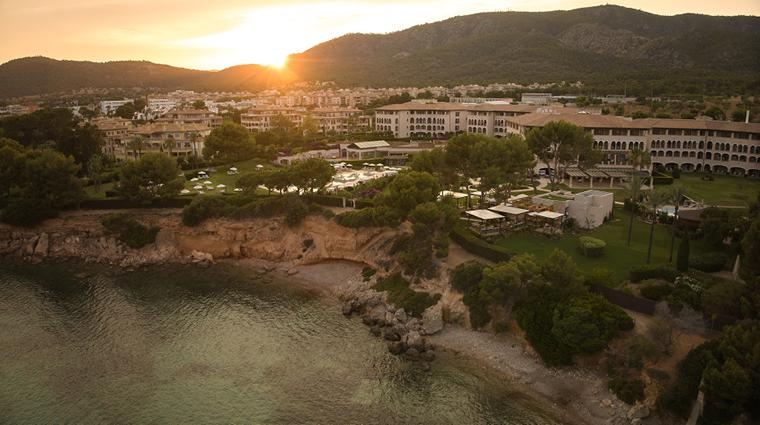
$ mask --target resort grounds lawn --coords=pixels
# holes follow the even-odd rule
[[[760,190],[760,180],[751,178],[711,173],[682,172],[679,179],[675,179],[675,183],[679,183],[684,186],[688,187],[687,195],[694,200],[698,202],[704,201],[705,205],[724,206],[746,206],[751,202],[757,199],[757,195]],[[714,178],[714,181],[706,181],[701,179],[705,176],[710,176]]]
[[[630,215],[621,206],[615,205],[612,219],[595,229],[589,236],[606,241],[606,247],[603,255],[595,258],[588,258],[581,253],[579,237],[567,234],[562,241],[557,242],[530,235],[511,235],[504,239],[497,241],[496,244],[505,248],[513,254],[533,253],[540,261],[546,260],[556,247],[570,255],[582,271],[591,272],[597,266],[615,271],[616,284],[628,279],[631,268],[640,264],[645,266],[651,225],[634,219],[631,246],[626,245]],[[670,249],[671,226],[655,225],[654,237],[652,247],[651,264],[667,263]],[[713,247],[707,244],[702,239],[690,241],[690,255],[694,256],[709,252],[720,251],[730,254],[730,246]],[[676,237],[673,259],[674,264],[681,238]],[[733,264],[736,256],[731,256],[729,263]]]
[[[263,159],[252,159],[235,163],[235,167],[238,168],[238,173],[234,175],[228,175],[227,172],[232,165],[226,165],[214,167],[217,171],[216,173],[209,173],[209,179],[212,183],[215,189],[217,185],[224,184],[227,193],[233,193],[237,177],[253,171],[257,170],[256,165],[263,165],[264,169],[273,167],[270,163]],[[91,199],[105,199],[105,190],[111,190],[113,187],[113,183],[102,184],[100,191],[96,194],[93,186],[87,186],[85,189]],[[185,181],[185,189],[190,190],[192,194],[197,193],[193,188],[197,182]],[[256,193],[267,194],[268,192],[263,189],[258,189]],[[198,170],[186,170],[185,173],[192,173]],[[217,194],[214,190],[213,194]]]

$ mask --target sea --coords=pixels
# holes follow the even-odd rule
[[[122,272],[75,263],[47,263],[36,265],[0,260],[0,424],[560,424],[549,409],[467,358],[440,349],[428,372],[421,365],[390,354],[384,341],[371,335],[358,317],[343,317],[339,299],[275,274],[271,283],[251,279],[250,269],[216,266],[206,270],[180,265],[144,268]]]

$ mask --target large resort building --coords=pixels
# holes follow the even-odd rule
[[[252,133],[259,133],[273,129],[272,121],[275,116],[281,115],[287,118],[296,127],[302,125],[307,115],[316,120],[319,134],[326,134],[331,131],[337,134],[347,134],[351,132],[352,125],[358,128],[370,126],[370,117],[363,115],[361,110],[355,108],[331,106],[318,108],[308,111],[304,108],[298,108],[283,106],[264,105],[252,108],[245,113],[241,115],[241,124]]]
[[[498,104],[485,104],[471,105],[444,103],[424,104],[410,102],[399,105],[390,105],[377,109],[375,131],[391,131],[397,138],[414,137],[443,137],[447,135],[468,132],[497,137],[508,137],[515,134],[525,135],[533,128],[541,128],[549,122],[562,120],[580,126],[593,135],[596,147],[601,148],[605,154],[601,167],[626,167],[628,152],[635,147],[650,152],[653,168],[662,165],[670,171],[677,165],[684,171],[705,171],[760,178],[760,124],[703,120],[665,119],[648,118],[635,120],[623,117],[590,114],[573,108],[537,108],[533,106]]]

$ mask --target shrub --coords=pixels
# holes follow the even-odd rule
[[[417,292],[409,288],[409,282],[398,273],[395,273],[382,280],[378,280],[376,284],[371,287],[377,291],[388,291],[387,301],[393,304],[398,309],[402,308],[414,316],[419,318],[424,310],[431,306],[435,305],[441,298],[441,294],[437,294],[431,295],[426,292]]]
[[[640,380],[627,380],[619,376],[608,381],[608,388],[621,400],[629,404],[633,404],[637,401],[644,400],[644,394],[645,384]]]
[[[586,275],[586,283],[591,286],[598,285],[609,288],[616,286],[615,281],[615,276],[614,271],[604,268],[597,267],[593,269],[592,273]]]
[[[125,212],[121,213],[105,216],[101,219],[101,223],[105,228],[104,234],[117,233],[122,231],[126,226],[130,219],[129,213]]]
[[[580,238],[581,250],[586,257],[597,257],[602,255],[606,246],[606,242],[602,240],[590,237],[584,236]]]
[[[133,218],[127,224],[126,228],[122,231],[119,239],[127,244],[130,248],[139,249],[146,245],[154,243],[157,235],[160,230],[158,227],[153,227],[149,229],[142,225],[137,223]]]
[[[449,254],[450,239],[445,236],[434,241],[433,246],[435,250],[435,254],[437,258],[443,258],[448,256]]]
[[[292,228],[298,225],[309,213],[308,208],[304,202],[300,200],[297,196],[288,194],[282,198],[282,205],[285,215],[285,219],[284,221],[287,226]]]
[[[404,252],[406,247],[411,240],[411,234],[405,233],[396,238],[393,243],[389,252],[390,255],[394,255],[399,252]]]
[[[324,209],[322,206],[316,203],[313,203],[309,204],[308,209],[309,214],[317,214],[321,213]]]
[[[635,283],[647,279],[653,279],[660,278],[672,282],[674,282],[677,277],[681,275],[672,265],[641,265],[639,266],[634,266],[630,271],[630,280]]]
[[[336,220],[341,226],[349,228],[370,227],[376,226],[375,222],[373,218],[374,208],[368,207],[357,211],[349,211],[339,214],[335,218]]]
[[[721,252],[712,252],[693,257],[689,261],[689,267],[701,271],[709,273],[720,271],[723,269],[728,259],[727,255]]]
[[[621,292],[626,293],[632,295],[634,294],[633,290],[630,285],[626,284],[621,288]]]
[[[226,198],[227,204],[231,205],[237,208],[250,203],[254,201],[254,196],[240,193],[236,193]]]
[[[182,223],[189,227],[194,227],[200,224],[205,220],[210,218],[230,216],[235,207],[226,203],[225,197],[214,195],[210,196],[204,195],[200,195],[195,197],[191,203],[182,209]]]
[[[364,267],[362,271],[362,275],[363,279],[364,282],[368,282],[371,278],[372,276],[376,274],[376,270],[370,267]]]
[[[106,198],[114,198],[118,197],[118,193],[114,190],[105,190],[105,194]]]
[[[698,390],[702,376],[712,349],[718,346],[719,340],[713,340],[705,343],[690,351],[684,359],[678,363],[678,378],[673,384],[659,395],[658,400],[659,406],[664,410],[674,414],[684,419],[688,418],[694,401],[697,396]]]
[[[403,252],[399,257],[399,262],[404,268],[404,275],[411,275],[415,272],[421,268],[424,262],[430,256],[418,251],[414,250],[413,251]]]
[[[680,179],[680,177],[681,171],[679,166],[677,165],[673,168],[672,175],[673,179]]]
[[[307,249],[309,248],[313,245],[314,241],[313,239],[307,239],[303,241],[302,244],[306,250]]]
[[[31,228],[46,220],[56,218],[59,214],[58,210],[54,209],[49,201],[44,199],[35,199],[29,198],[15,201],[9,204],[0,214],[0,222],[13,226]]]
[[[335,212],[330,209],[323,209],[323,210],[321,213],[321,214],[324,218],[329,220],[335,217]]]
[[[666,381],[670,379],[670,375],[666,372],[658,369],[648,368],[647,370],[647,374],[652,378],[659,381]]]
[[[488,244],[472,234],[469,230],[457,227],[450,232],[449,237],[469,253],[479,256],[495,263],[507,261],[511,258],[511,254],[504,248],[497,245]]]
[[[645,284],[639,288],[642,296],[645,298],[656,301],[661,301],[673,292],[675,288],[669,285],[657,285]]]

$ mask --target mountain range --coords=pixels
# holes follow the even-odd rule
[[[662,16],[620,6],[606,5],[566,11],[540,12],[492,12],[456,17],[387,34],[349,34],[315,46],[305,52],[288,56],[287,67],[280,69],[255,65],[241,65],[214,72],[185,69],[141,61],[100,62],[60,61],[42,57],[16,59],[0,65],[0,98],[7,98],[74,91],[86,88],[149,88],[157,90],[192,89],[208,91],[255,90],[300,81],[332,81],[342,87],[368,86],[385,87],[468,84],[580,81],[598,86],[600,90],[624,80],[632,80],[630,87],[659,84],[684,85],[685,91],[730,84],[753,89],[760,88],[760,18],[752,16],[722,17],[691,14]]]

